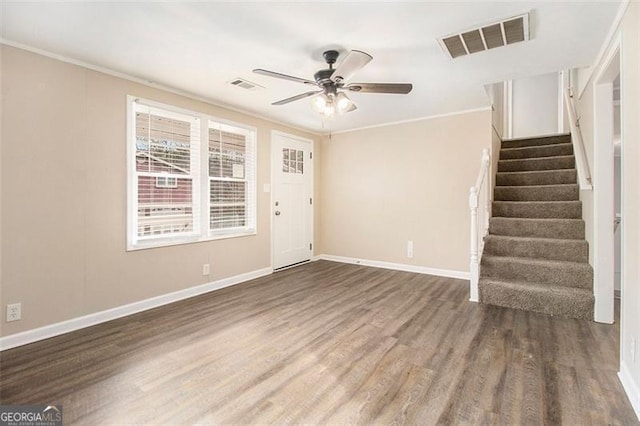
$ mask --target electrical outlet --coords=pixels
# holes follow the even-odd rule
[[[208,264],[203,264],[203,275],[206,276],[210,274],[210,264],[206,263]]]
[[[414,248],[413,241],[407,241],[407,257],[409,258],[413,258],[414,250]]]
[[[6,322],[8,322],[17,321],[21,319],[21,303],[17,303],[13,304],[8,304],[6,308]]]

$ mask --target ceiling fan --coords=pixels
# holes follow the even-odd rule
[[[314,81],[263,69],[254,69],[253,72],[262,75],[296,82],[312,86],[317,86],[320,90],[310,91],[272,103],[272,105],[282,105],[313,96],[312,104],[315,110],[326,116],[354,111],[357,107],[346,94],[345,91],[365,93],[408,94],[412,89],[412,84],[408,83],[347,83],[350,78],[373,59],[371,55],[357,50],[352,50],[348,54],[334,70],[334,66],[340,54],[335,50],[328,50],[322,54],[329,67],[318,71],[314,75]]]

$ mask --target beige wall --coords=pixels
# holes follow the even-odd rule
[[[263,184],[270,182],[270,137],[273,129],[317,140],[316,136],[188,98],[3,45],[2,50],[2,265],[0,306],[22,301],[23,318],[20,322],[2,323],[1,335],[9,335],[228,277],[269,267],[271,263],[270,217],[270,194],[263,192]],[[257,127],[258,132],[257,215],[258,234],[254,236],[126,252],[126,98],[130,94]],[[203,263],[211,263],[211,275],[206,277],[201,274]]]
[[[469,272],[469,219],[468,194],[479,170],[482,148],[491,148],[491,111],[482,111],[338,134],[322,140],[321,183],[321,200],[320,253],[330,255],[389,262],[456,271]],[[414,241],[414,259],[406,258],[407,240]]]
[[[640,227],[640,96],[640,89],[640,3],[631,1],[618,31],[621,37],[621,75],[622,129],[623,149],[622,153],[623,241],[623,263],[622,275],[623,283],[621,307],[621,370],[625,378],[635,387],[636,391],[640,390],[640,321],[638,315],[640,311]],[[586,88],[580,97],[578,106],[581,117],[581,126],[589,159],[589,164],[593,167],[594,115],[594,83],[593,78],[604,64],[596,64],[591,68],[578,74],[578,87]],[[593,237],[593,196],[589,193],[582,197],[588,238]],[[636,394],[633,402],[640,416],[640,395]],[[632,343],[635,342],[635,361],[631,355]],[[594,182],[594,188],[598,188],[598,182]]]

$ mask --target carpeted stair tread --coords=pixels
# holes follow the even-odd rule
[[[576,169],[564,169],[560,170],[529,171],[507,172],[500,172],[496,174],[496,186],[502,186],[527,185],[544,185],[567,184],[575,184],[577,181],[577,173]]]
[[[502,141],[493,195],[489,232],[485,237],[480,266],[479,292],[481,302],[507,307],[588,320],[593,320],[594,305],[593,286],[593,270],[588,261],[588,244],[585,239],[585,223],[582,219],[582,210],[571,135],[556,135],[547,137],[508,140]]]
[[[485,255],[484,253],[481,260],[481,277],[493,278],[502,280],[511,281],[542,282],[560,286],[583,288],[592,290],[593,282],[593,268],[587,263],[583,263],[529,258]]]
[[[507,160],[498,160],[498,172],[528,171],[549,170],[571,169],[575,168],[575,160],[573,155],[566,155],[562,156],[558,156],[542,158],[513,159]]]
[[[546,283],[506,281],[484,278],[480,278],[479,283],[480,302],[494,305],[537,312],[550,315],[581,319],[589,321],[593,320],[594,298],[592,291],[585,289],[550,285]]]
[[[572,239],[585,239],[585,222],[581,219],[545,218],[522,218],[500,217],[492,217],[489,221],[489,234],[496,235],[541,238]]]
[[[588,263],[588,244],[585,240],[569,239],[537,238],[513,236],[486,235],[484,242],[484,247],[483,254],[494,256],[503,256],[518,257]]]
[[[496,186],[494,192],[494,200],[499,201],[575,201],[579,200],[579,186],[576,184],[560,184],[558,185],[531,185],[501,186]]]
[[[533,218],[573,218],[578,219],[582,217],[581,205],[581,201],[494,201],[492,204],[492,213],[493,217],[510,217]]]
[[[560,156],[573,155],[573,147],[572,143],[560,143],[562,144],[557,144],[537,146],[517,147],[515,148],[501,149],[499,159],[502,160],[514,159],[535,158]]]
[[[567,134],[568,135],[556,135],[545,137],[534,138],[512,139],[503,140],[501,147],[503,149],[515,148],[519,147],[536,146],[559,144],[567,143],[571,143],[571,136]]]

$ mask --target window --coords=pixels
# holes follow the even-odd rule
[[[247,210],[247,200],[249,188],[246,170],[247,163],[252,161],[251,154],[247,149],[247,133],[238,128],[234,128],[210,121],[208,130],[209,142],[209,169],[210,229],[215,230],[241,228],[246,226]]]
[[[177,178],[173,177],[159,176],[155,178],[157,179],[155,184],[156,188],[177,188],[178,185]]]
[[[245,235],[255,234],[255,206],[256,200],[255,177],[255,129],[221,122],[205,115],[129,97],[128,176],[128,249],[154,247]]]
[[[282,148],[283,157],[283,161],[282,161],[284,173],[291,173],[304,174],[304,151],[286,148]]]

